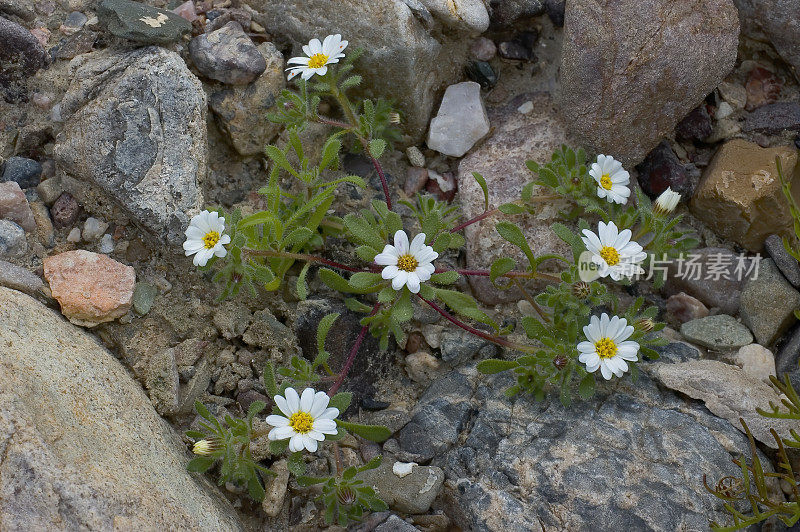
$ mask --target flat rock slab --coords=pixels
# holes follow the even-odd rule
[[[70,76],[73,80],[62,102],[65,126],[54,147],[57,164],[73,179],[89,182],[110,198],[137,224],[157,239],[177,247],[181,244],[191,216],[202,208],[203,200],[200,184],[207,175],[206,97],[201,83],[188,69],[180,55],[157,47],[146,47],[128,52],[106,50],[80,56],[72,62]]]
[[[772,259],[761,259],[759,268],[758,276],[747,281],[742,292],[740,313],[742,320],[751,330],[760,344],[768,346],[774,343],[796,320],[794,310],[800,307],[800,294],[784,277],[778,269]]]
[[[701,399],[712,413],[729,421],[735,427],[743,431],[739,418],[744,419],[756,440],[776,450],[778,445],[769,430],[774,428],[780,437],[790,438],[790,429],[800,430],[800,420],[772,419],[761,416],[756,411],[757,407],[771,412],[770,403],[781,405],[781,398],[771,386],[762,380],[747,373],[738,367],[714,360],[694,360],[688,362],[673,364],[658,364],[654,371],[655,377],[664,385],[696,399]]]
[[[143,391],[117,359],[92,336],[67,322],[56,312],[21,293],[0,286],[0,424],[0,530],[214,530],[235,531],[243,529],[232,507],[203,477],[189,474],[185,466],[191,457],[177,434],[157,415]]]
[[[104,255],[82,250],[75,250],[44,258],[44,275],[49,284],[54,298],[59,302],[63,314],[74,324],[90,327],[116,319],[126,314],[131,307],[135,283],[135,272],[133,268],[122,264]]]
[[[737,349],[753,342],[753,336],[747,328],[730,315],[715,315],[686,322],[681,327],[680,332],[686,339],[696,344],[713,349],[726,350]]]
[[[191,24],[183,18],[169,11],[155,8],[142,3],[128,0],[102,0],[98,10],[98,16],[112,34],[118,37],[138,42],[150,44],[167,44],[177,41],[185,34],[191,32]]]

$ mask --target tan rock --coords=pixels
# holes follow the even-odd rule
[[[190,474],[185,468],[191,457],[179,435],[155,412],[143,391],[122,364],[89,333],[66,322],[62,316],[23,293],[0,287],[0,449],[0,530],[116,530],[120,531],[171,530],[236,531],[243,529],[234,510],[204,476]]]
[[[27,232],[33,231],[37,228],[32,211],[24,193],[21,189],[18,183],[11,181],[0,183],[0,219],[6,219],[16,223]]]
[[[420,351],[409,355],[405,358],[406,366],[406,371],[411,379],[417,382],[424,383],[431,381],[433,379],[440,368],[441,362],[435,357],[428,352]]]
[[[758,344],[750,344],[740,348],[736,353],[726,356],[726,360],[742,368],[744,372],[767,383],[770,383],[770,376],[775,376],[776,372],[775,359],[773,353],[768,349]]]
[[[735,241],[751,251],[760,251],[767,236],[772,233],[787,235],[791,229],[791,219],[778,176],[775,160],[779,156],[785,177],[791,179],[796,200],[800,202],[800,171],[797,162],[797,150],[789,147],[764,148],[742,139],[733,139],[722,146],[706,170],[691,202],[691,211],[718,234]]]
[[[44,275],[49,284],[54,298],[58,300],[63,314],[74,324],[90,327],[119,318],[127,313],[131,306],[135,281],[135,272],[133,268],[122,264],[104,255],[82,250],[75,250],[44,258]]]

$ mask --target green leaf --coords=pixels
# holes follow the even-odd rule
[[[248,409],[247,418],[251,419],[257,415],[267,407],[266,403],[262,401],[254,401]]]
[[[283,440],[276,440],[270,441],[269,448],[271,454],[275,455],[279,455],[283,453],[288,447],[289,442],[288,438]]]
[[[200,456],[194,458],[190,460],[186,467],[189,472],[203,473],[212,467],[215,461],[215,458],[208,456]]]
[[[508,257],[503,257],[498,259],[493,262],[490,268],[490,279],[493,284],[500,277],[501,277],[510,271],[515,267],[515,262],[512,258]]]
[[[432,282],[443,285],[449,285],[455,283],[459,277],[459,273],[456,271],[449,271],[433,274],[430,279]]]
[[[387,286],[379,292],[378,297],[378,301],[383,304],[391,302],[395,299],[397,293],[391,286]]]
[[[386,243],[377,229],[370,224],[363,218],[352,213],[344,217],[344,225],[348,232],[359,242],[375,249],[383,249]]]
[[[557,188],[559,185],[559,180],[557,175],[553,171],[546,167],[538,167],[538,174],[541,182],[551,188]]]
[[[535,258],[531,249],[520,228],[512,223],[504,221],[497,223],[496,231],[506,240],[511,243],[520,248],[526,256],[531,264],[535,263]]]
[[[513,369],[520,365],[515,361],[495,359],[487,359],[478,363],[477,370],[484,374],[494,374]]]
[[[249,477],[248,482],[248,493],[252,499],[259,502],[263,500],[265,495],[265,490],[257,476],[256,472],[252,470],[252,476]]]
[[[379,252],[373,248],[365,245],[362,245],[357,247],[355,251],[358,257],[362,260],[366,262],[373,262],[374,258]]]
[[[329,167],[338,168],[338,155],[341,148],[341,142],[337,137],[339,135],[334,135],[329,137],[323,147],[321,161],[319,165],[321,170],[327,169]]]
[[[364,272],[357,272],[350,277],[349,284],[354,290],[367,290],[384,281],[380,273]]]
[[[386,141],[380,138],[376,138],[369,141],[369,152],[372,157],[376,159],[381,157],[387,145]]]
[[[274,367],[271,361],[268,361],[265,366],[263,377],[264,385],[266,390],[271,398],[278,394],[278,387],[276,381],[274,370]]]
[[[306,227],[298,227],[283,239],[283,244],[285,248],[290,248],[296,246],[301,246],[313,236],[314,232],[310,229]]]
[[[551,335],[543,324],[535,318],[530,316],[522,317],[521,323],[529,339],[535,339],[540,340],[551,336]]]
[[[354,434],[356,434],[367,440],[380,443],[387,440],[392,434],[391,430],[383,426],[358,424],[336,419],[337,425]]]
[[[404,290],[392,309],[392,317],[399,323],[404,323],[410,320],[413,316],[413,308],[410,297],[410,291]]]
[[[595,377],[593,373],[589,373],[580,381],[579,388],[579,395],[582,399],[586,400],[592,397],[594,393],[595,385]]]
[[[298,174],[291,166],[283,151],[276,147],[268,144],[265,149],[266,154],[275,164],[295,177],[299,178]]]
[[[296,285],[296,289],[298,296],[300,300],[305,300],[308,295],[308,287],[306,279],[311,263],[307,262],[303,267],[297,279]]]
[[[472,172],[473,177],[477,182],[482,190],[484,195],[484,211],[488,210],[489,201],[488,190],[487,184],[484,177],[480,174],[476,172]]]
[[[345,298],[345,306],[350,310],[354,312],[367,314],[371,312],[372,308],[354,298]]]
[[[252,226],[261,225],[267,223],[273,224],[282,229],[283,225],[277,217],[273,213],[266,211],[261,211],[243,218],[238,224],[238,229],[242,230]]]
[[[337,408],[341,413],[345,412],[349,407],[352,400],[353,394],[349,392],[339,392],[330,399],[329,403],[329,407]]]
[[[303,452],[292,452],[287,461],[287,466],[290,472],[297,477],[304,475],[306,469],[306,465],[303,459]]]
[[[321,268],[318,273],[321,280],[329,287],[340,292],[347,293],[352,292],[348,281],[334,271],[327,268]]]
[[[195,409],[198,413],[200,415],[207,420],[214,421],[215,419],[210,413],[206,407],[200,401],[195,401]]]
[[[551,225],[551,228],[556,235],[557,236],[571,247],[573,254],[573,259],[577,262],[581,254],[586,249],[581,238],[566,226],[557,222]]]
[[[382,462],[382,455],[377,455],[370,460],[370,461],[363,465],[358,468],[358,471],[361,472],[378,468]]]
[[[525,208],[515,203],[507,203],[499,206],[498,208],[502,213],[512,215],[517,214],[521,214],[526,212]]]
[[[317,330],[317,347],[318,351],[325,351],[325,340],[330,329],[340,315],[339,313],[329,313],[320,320]]]

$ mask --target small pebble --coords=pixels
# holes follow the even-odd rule
[[[51,214],[54,224],[58,228],[62,228],[70,226],[74,224],[78,217],[80,212],[80,206],[73,196],[67,192],[63,192],[53,204],[51,208]]]
[[[727,102],[723,100],[718,107],[715,115],[717,119],[723,119],[728,117],[733,114],[734,110],[731,105]]]
[[[392,470],[395,475],[400,478],[403,478],[411,474],[414,466],[419,465],[415,462],[402,462],[398,461],[393,464]]]
[[[50,207],[59,197],[63,192],[61,180],[59,177],[53,177],[44,181],[43,181],[36,187],[36,191],[40,199]]]
[[[142,316],[148,313],[152,307],[154,300],[158,293],[158,289],[153,285],[146,282],[138,282],[135,287],[133,295],[133,307],[137,314]]]
[[[97,219],[93,217],[89,217],[85,222],[82,234],[85,241],[90,242],[99,239],[105,232],[108,228],[109,224]]]
[[[24,230],[18,225],[12,221],[0,219],[0,257],[18,257],[26,253],[28,248]]]
[[[406,154],[409,161],[413,166],[418,167],[424,167],[426,162],[425,157],[419,148],[415,146],[411,146],[406,149]]]
[[[59,29],[64,35],[72,35],[81,29],[86,23],[88,21],[88,17],[84,14],[77,11],[72,11],[67,17]]]
[[[4,166],[1,180],[4,182],[14,181],[23,189],[35,187],[39,184],[42,172],[42,165],[37,161],[23,157],[15,156],[10,158],[6,161]]]
[[[74,227],[70,232],[67,237],[66,240],[69,242],[73,243],[77,243],[81,241],[81,232],[80,228],[76,227]]]
[[[494,58],[497,52],[497,47],[493,41],[485,37],[480,37],[471,43],[469,50],[473,58],[480,61],[489,61]]]
[[[113,238],[111,234],[105,234],[102,238],[100,242],[100,252],[105,254],[109,254],[113,252],[114,248]]]
[[[533,111],[534,107],[534,105],[532,101],[527,101],[517,108],[517,111],[522,114],[528,114]]]

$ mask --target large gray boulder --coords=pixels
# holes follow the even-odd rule
[[[61,103],[65,126],[55,145],[56,163],[73,178],[93,184],[116,203],[130,218],[158,239],[176,245],[183,241],[183,233],[193,213],[201,208],[203,200],[200,184],[207,172],[206,98],[201,83],[189,70],[179,55],[159,47],[146,47],[128,52],[103,51],[79,56],[71,66],[72,83]]]
[[[241,530],[235,511],[203,477],[189,474],[185,468],[189,455],[177,434],[157,415],[144,392],[112,354],[100,345],[93,337],[25,294],[0,286],[0,422],[0,530]]]
[[[793,69],[796,77],[800,80],[800,48],[798,44],[800,40],[800,7],[796,0],[735,0],[741,20],[743,33],[749,37],[758,40],[767,40],[772,43],[776,50]]]
[[[672,136],[676,124],[702,101],[729,74],[736,60],[739,29],[737,12],[732,0],[571,0],[566,3],[565,30],[561,67],[561,79],[564,112],[572,129],[585,145],[631,164],[639,163],[664,137]]]
[[[300,47],[313,38],[323,39],[326,35],[338,33],[349,43],[347,54],[357,47],[364,47],[365,53],[357,64],[359,73],[363,75],[365,93],[395,100],[401,109],[407,132],[418,138],[423,134],[436,99],[436,90],[448,82],[455,81],[460,75],[469,42],[463,35],[450,37],[438,31],[435,37],[426,29],[432,20],[431,14],[421,2],[398,0],[340,0],[333,5],[327,0],[243,0],[262,15],[253,17],[272,33],[289,37],[294,43],[294,55],[301,55]]]
[[[563,407],[557,399],[538,402],[528,395],[509,400],[503,392],[514,381],[506,374],[480,379],[467,367],[433,382],[414,409],[411,422],[397,434],[400,447],[410,458],[429,459],[445,471],[444,509],[461,529],[474,531],[543,530],[583,530],[604,531],[637,530],[705,530],[710,519],[728,523],[720,501],[706,491],[702,481],[705,473],[710,483],[739,471],[730,459],[741,454],[749,455],[746,438],[727,421],[713,416],[704,406],[659,389],[644,370],[635,385],[628,378],[599,386],[599,393],[589,401],[574,400],[570,408]]]

